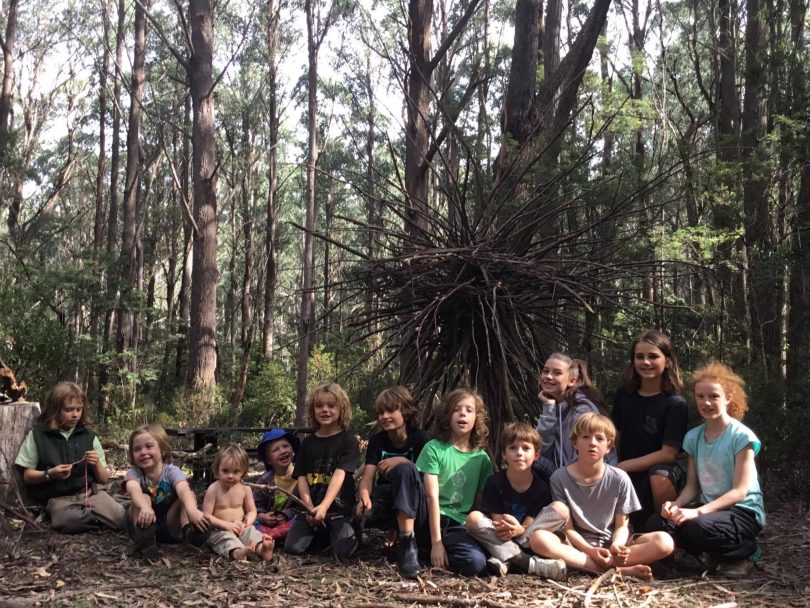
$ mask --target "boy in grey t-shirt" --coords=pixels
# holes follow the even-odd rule
[[[606,464],[603,459],[613,446],[616,435],[615,427],[610,419],[600,414],[588,413],[579,418],[572,429],[571,438],[578,456],[576,461],[556,471],[550,479],[553,499],[563,502],[569,507],[570,516],[565,529],[566,543],[552,532],[537,530],[530,539],[530,546],[534,552],[545,557],[563,559],[569,567],[596,572],[614,568],[625,574],[650,579],[653,573],[648,565],[671,554],[675,545],[668,534],[661,532],[638,535],[631,539],[628,525],[629,514],[641,508],[629,477],[624,471]]]

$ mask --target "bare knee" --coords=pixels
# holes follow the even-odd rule
[[[548,551],[549,548],[560,542],[558,537],[553,533],[546,530],[537,530],[529,537],[529,545],[533,552],[540,554]]]
[[[475,528],[479,527],[482,522],[486,517],[482,512],[478,511],[472,511],[467,515],[466,522],[466,526],[469,528]]]
[[[649,479],[654,503],[658,506],[667,500],[673,500],[677,495],[676,489],[672,481],[667,477],[660,475],[650,475]]]

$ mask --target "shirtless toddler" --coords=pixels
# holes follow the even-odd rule
[[[208,544],[214,552],[221,556],[236,560],[246,560],[253,556],[265,561],[272,560],[275,542],[272,537],[261,534],[253,525],[258,515],[251,490],[241,482],[248,470],[248,457],[242,446],[230,445],[219,451],[212,465],[212,469],[217,480],[207,489],[203,503],[203,511],[209,518],[212,529],[208,537]]]

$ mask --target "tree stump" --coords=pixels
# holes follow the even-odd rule
[[[18,496],[15,487],[22,488],[22,476],[13,464],[22,443],[40,412],[39,403],[17,402],[18,403],[4,404],[0,405],[0,499],[8,504],[18,504]]]

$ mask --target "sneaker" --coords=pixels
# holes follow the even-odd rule
[[[716,574],[725,578],[736,579],[748,578],[751,574],[753,569],[754,563],[753,559],[746,559],[735,562],[723,563],[719,564],[716,570]]]
[[[491,557],[486,560],[486,568],[488,572],[494,575],[499,577],[504,576],[508,573],[508,565],[502,561],[494,557]]]
[[[560,559],[548,559],[536,557],[531,557],[528,573],[530,574],[557,581],[566,579],[567,571],[565,562]]]
[[[415,537],[412,533],[408,535],[400,535],[397,540],[396,550],[397,556],[397,564],[398,570],[401,576],[408,579],[416,579],[421,572],[418,556],[418,549]]]

